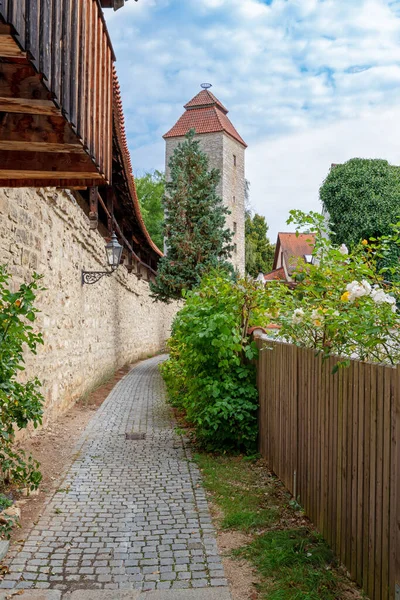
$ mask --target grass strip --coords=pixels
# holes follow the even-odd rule
[[[256,567],[261,583],[259,589],[261,598],[271,600],[333,600],[347,598],[361,598],[362,596],[341,570],[330,548],[305,517],[299,506],[294,502],[279,480],[268,472],[265,465],[261,461],[249,460],[244,457],[220,456],[202,453],[194,457],[202,472],[205,488],[212,494],[214,501],[223,513],[219,525],[222,528],[242,531],[253,534],[251,543],[233,552],[233,556],[243,557],[247,559]]]

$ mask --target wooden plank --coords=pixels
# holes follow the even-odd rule
[[[26,27],[25,48],[36,69],[39,71],[40,66],[39,53],[40,55],[39,44],[40,18],[40,8],[41,4],[36,0],[26,0],[26,14],[25,12]]]
[[[377,397],[376,390],[377,380],[376,366],[371,364],[371,403],[370,410],[371,420],[370,443],[371,450],[370,455],[370,477],[369,500],[369,517],[368,540],[368,582],[366,590],[368,595],[373,596],[375,585],[375,532],[376,524],[375,520],[376,500],[376,472],[377,426]]]
[[[376,489],[375,496],[376,500],[375,515],[375,542],[374,547],[375,579],[374,577],[375,590],[373,597],[377,600],[381,600],[382,584],[382,535],[383,515],[382,511],[383,495],[383,438],[384,434],[383,419],[384,379],[384,366],[377,366],[376,370],[377,380],[376,397],[377,395],[377,423],[376,446]]]
[[[79,89],[79,93],[77,99],[78,127],[78,134],[82,140],[86,140],[86,131],[85,131],[87,115],[87,80],[86,71],[87,67],[86,58],[86,42],[87,44],[86,32],[87,4],[83,0],[79,0],[80,6],[80,24],[79,47],[79,72],[78,70],[79,85],[77,89]]]
[[[356,582],[362,586],[363,547],[363,522],[365,506],[363,490],[364,474],[364,455],[365,433],[364,427],[365,423],[364,415],[365,409],[364,382],[364,374],[365,370],[363,364],[358,364],[358,425],[357,448],[357,537]]]
[[[52,24],[53,0],[41,0],[42,7],[41,8],[41,17],[39,21],[39,71],[44,74],[51,87],[52,76],[51,70],[52,68],[52,60],[51,56],[53,29]]]
[[[62,116],[57,117],[41,115],[30,115],[14,113],[5,113],[0,119],[0,140],[5,141],[45,142],[63,144],[75,144],[77,141],[68,124]]]
[[[52,22],[51,51],[52,60],[51,73],[51,88],[60,106],[62,102],[61,93],[61,79],[62,67],[61,50],[63,41],[62,40],[62,17],[64,9],[64,0],[53,1]]]
[[[26,141],[10,141],[6,140],[4,141],[0,139],[0,151],[12,151],[35,152],[45,152],[68,153],[79,153],[86,154],[80,143],[72,144],[53,143],[45,142],[29,142],[28,148]]]
[[[62,75],[61,80],[61,105],[62,111],[68,120],[71,120],[70,92],[71,82],[71,13],[72,3],[76,0],[69,0],[64,3],[64,9],[62,13],[62,35],[61,62],[62,66],[61,71]]]
[[[339,436],[338,432],[339,416],[339,391],[340,375],[338,371],[337,373],[331,375],[331,381],[332,419],[332,437],[331,460],[331,484],[332,506],[331,518],[332,546],[337,554],[337,525],[339,500],[338,502],[339,492],[338,443]],[[330,362],[331,372],[336,365],[338,359],[332,358]]]
[[[51,181],[54,180],[69,179],[74,181],[74,185],[79,185],[81,178],[85,180],[90,179],[92,183],[87,185],[104,185],[104,179],[94,177],[94,173],[89,171],[87,172],[82,171],[78,173],[70,171],[63,172],[61,171],[30,171],[26,170],[22,171],[14,170],[4,170],[0,169],[0,180],[4,181],[19,180],[29,180],[32,182],[31,187],[43,187],[36,184],[37,180],[47,180]],[[3,185],[3,187],[8,187],[7,185]]]
[[[391,589],[392,597],[394,597],[394,592],[395,584],[400,585],[400,370],[397,365],[396,373],[393,377],[392,407],[393,427],[392,458],[394,465],[394,471],[395,475],[393,483],[394,485],[392,520],[393,531],[392,544],[393,551],[392,566],[392,585]]]
[[[24,64],[0,62],[0,97],[13,97],[40,100],[51,100],[51,95],[43,84],[41,76],[36,73],[30,64]]]
[[[9,169],[16,172],[21,171],[54,171],[57,175],[57,171],[77,173],[84,172],[92,172],[92,177],[96,169],[87,154],[74,153],[67,154],[63,153],[45,152],[36,154],[29,152],[0,151],[0,165],[3,172]]]
[[[370,480],[371,466],[370,462],[371,444],[371,405],[372,403],[371,398],[372,394],[371,385],[371,365],[363,364],[364,376],[364,472],[363,495],[364,500],[363,521],[363,562],[362,585],[366,591],[368,587],[369,555],[369,525],[370,503]]]
[[[337,521],[336,532],[336,552],[343,561],[342,536],[342,520],[343,516],[342,503],[343,477],[342,473],[343,453],[343,417],[344,410],[343,391],[343,369],[339,369],[338,374],[338,397],[337,430],[338,434],[337,443],[337,498],[336,517]]]
[[[78,96],[80,92],[79,87],[79,37],[81,13],[81,0],[73,0],[71,11],[71,23],[72,25],[70,35],[70,82],[69,87],[70,96],[69,100],[70,106],[70,121],[76,131],[78,128]]]
[[[352,460],[351,469],[351,509],[349,526],[351,530],[351,541],[349,550],[350,554],[350,572],[353,579],[356,579],[357,573],[357,544],[358,504],[357,500],[358,486],[358,437],[359,415],[358,404],[359,364],[356,360],[351,362],[350,383],[349,390],[351,394],[352,420],[350,430],[350,440],[349,449],[351,453]]]
[[[381,594],[382,600],[389,600],[389,589],[390,591],[389,576],[390,544],[390,486],[391,434],[391,392],[392,368],[388,367],[384,369],[383,378],[383,396],[382,400],[383,432],[382,481],[382,559],[382,573]]]
[[[0,112],[6,112],[30,114],[38,114],[59,116],[60,112],[59,110],[52,101],[44,100],[39,100],[19,98],[14,98],[0,97]]]
[[[397,484],[400,480],[399,441],[400,439],[400,418],[399,393],[400,387],[398,384],[398,366],[391,371],[390,384],[390,487],[390,492],[389,503],[390,501],[389,528],[390,535],[389,544],[389,596],[391,600],[394,600],[395,594],[396,575],[400,575],[400,569],[396,572],[396,567],[400,565],[398,553],[400,548],[399,525],[398,519],[399,515],[397,504]],[[398,581],[400,584],[400,576]]]
[[[101,142],[102,116],[103,107],[102,106],[102,74],[104,67],[103,62],[102,47],[103,29],[101,21],[97,18],[97,47],[96,78],[96,85],[97,89],[96,96],[96,121],[97,125],[96,130],[96,162],[99,166],[100,170],[104,172],[102,165],[102,147]]]
[[[321,453],[321,487],[319,519],[319,529],[327,540],[329,532],[329,519],[328,504],[328,464],[330,437],[331,422],[329,418],[329,359],[325,359],[322,364],[321,383],[321,410],[320,425],[321,429],[320,433]]]
[[[17,58],[26,58],[26,53],[18,45],[14,39],[11,35],[4,34],[0,36],[0,57]]]
[[[31,187],[53,187],[59,189],[78,189],[82,190],[94,185],[103,185],[103,181],[96,179],[89,179],[87,178],[78,180],[66,178],[62,179],[36,179],[0,179],[0,187],[24,188]]]
[[[93,105],[93,51],[92,51],[94,43],[93,18],[93,2],[87,3],[86,24],[86,53],[87,51],[86,60],[87,98],[86,120],[85,135],[85,143],[87,146],[91,155],[93,155],[92,133],[93,131],[92,119]]]

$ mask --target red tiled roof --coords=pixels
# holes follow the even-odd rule
[[[186,104],[185,103],[184,108],[191,109],[199,107],[212,106],[217,105],[226,115],[229,111],[224,106],[208,89],[205,89],[200,92]]]
[[[275,252],[274,265],[276,265],[281,250],[282,250],[285,260],[286,267],[288,271],[289,275],[296,269],[298,258],[302,258],[306,255],[312,254],[315,239],[315,235],[311,233],[278,233],[278,238]]]
[[[286,278],[283,266],[282,268],[276,269],[266,274],[264,274],[264,280],[266,281],[281,280],[285,280]]]
[[[152,250],[159,256],[163,256],[162,251],[158,248],[149,235],[142,216],[133,175],[132,170],[132,165],[127,140],[125,126],[125,122],[119,83],[117,73],[114,65],[113,72],[113,82],[114,104],[115,109],[114,113],[115,127],[118,144],[120,148],[122,156],[123,164],[127,182],[135,213],[145,238]]]
[[[213,94],[207,90],[203,90],[185,105],[186,111],[172,128],[162,137],[166,138],[185,136],[192,128],[199,134],[220,132],[224,131],[233,138],[246,147],[248,146],[241,137],[227,116],[227,110]]]

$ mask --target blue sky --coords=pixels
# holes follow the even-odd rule
[[[164,168],[164,143],[162,136],[182,114],[184,104],[197,93],[201,82],[212,82],[213,91],[228,108],[230,118],[249,146],[246,155],[246,173],[251,185],[251,200],[254,210],[265,215],[270,226],[270,236],[274,241],[277,231],[287,230],[285,223],[290,208],[319,209],[318,189],[333,162],[341,162],[355,156],[387,158],[393,164],[400,164],[400,0],[138,0],[129,0],[123,9],[116,12],[105,11],[117,58],[117,65],[122,91],[129,145],[135,172]]]

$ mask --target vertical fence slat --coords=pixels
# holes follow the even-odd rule
[[[369,558],[369,523],[370,501],[370,453],[371,449],[370,445],[371,439],[371,365],[365,365],[364,372],[364,481],[363,490],[364,500],[363,523],[363,532],[362,536],[363,544],[363,569],[362,584],[364,589],[367,590],[368,586]]]
[[[365,370],[362,365],[358,365],[358,443],[357,480],[357,553],[356,580],[361,586],[362,582],[363,562],[363,521],[365,508],[365,504],[363,490],[365,463],[364,465],[365,423],[364,414],[365,410],[364,399],[364,376]]]
[[[390,512],[390,470],[391,430],[391,374],[385,374],[383,380],[383,405],[382,409],[383,417],[383,460],[382,483],[382,569],[381,592],[382,600],[389,600],[389,558],[390,536],[389,526]]]
[[[370,504],[369,519],[368,542],[368,551],[369,555],[368,564],[368,585],[367,592],[370,596],[374,593],[375,573],[375,558],[374,554],[375,544],[375,524],[376,496],[376,458],[377,436],[377,413],[376,390],[376,369],[375,365],[371,365],[371,402],[370,409],[371,421],[370,444],[371,448],[370,457],[370,487],[369,492]]]
[[[377,403],[377,439],[376,462],[376,497],[375,520],[375,541],[374,545],[375,567],[375,590],[373,596],[376,600],[381,600],[382,584],[382,547],[383,503],[383,447],[384,425],[383,405],[384,395],[384,391],[383,370],[377,366],[377,377],[376,381],[377,385],[376,391]]]

